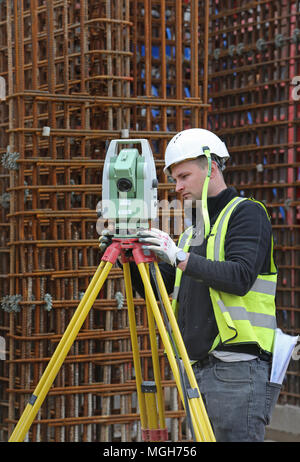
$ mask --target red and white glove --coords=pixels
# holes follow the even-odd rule
[[[170,236],[166,233],[156,228],[152,228],[151,230],[140,231],[136,234],[139,238],[139,241],[150,245],[146,245],[144,248],[152,251],[162,260],[174,266],[176,262],[176,254],[180,250],[176,245]]]

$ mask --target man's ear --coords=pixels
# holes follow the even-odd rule
[[[211,165],[211,179],[215,178],[216,175],[219,169],[217,164],[216,162],[212,160]]]

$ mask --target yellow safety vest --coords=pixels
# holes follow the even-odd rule
[[[272,352],[274,336],[276,327],[276,314],[275,299],[277,280],[277,269],[273,257],[273,238],[272,245],[270,268],[270,274],[259,274],[253,285],[246,295],[242,296],[235,295],[209,288],[211,298],[219,333],[213,343],[211,351],[221,342],[223,345],[255,343],[264,351]],[[206,254],[207,259],[215,261],[225,261],[224,248],[227,229],[230,216],[237,205],[242,201],[251,199],[236,197],[225,206],[219,215],[208,238]],[[178,295],[182,273],[181,269],[177,268],[173,295],[172,306],[177,317],[178,311]],[[188,253],[193,227],[189,227],[180,237],[178,246]],[[262,203],[255,201],[263,207],[268,215],[267,211]]]

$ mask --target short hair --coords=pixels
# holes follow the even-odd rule
[[[211,154],[211,160],[215,162],[217,164],[218,168],[221,172],[225,169],[225,163],[224,159],[220,158],[220,157],[214,154]],[[201,155],[196,158],[197,162],[198,160],[202,169],[205,169],[207,165],[207,160],[206,156]]]

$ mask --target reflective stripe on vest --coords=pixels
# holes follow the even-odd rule
[[[224,315],[227,311],[230,315],[232,320],[237,320],[235,321],[244,320],[250,320],[251,324],[261,327],[266,328],[272,329],[276,329],[276,319],[271,315],[258,313],[248,312],[244,307],[232,306],[225,306],[225,305],[220,298],[217,303],[218,303],[219,307]]]
[[[257,278],[250,290],[255,292],[267,294],[274,296],[275,296],[276,292],[276,283],[277,282],[264,280]]]

